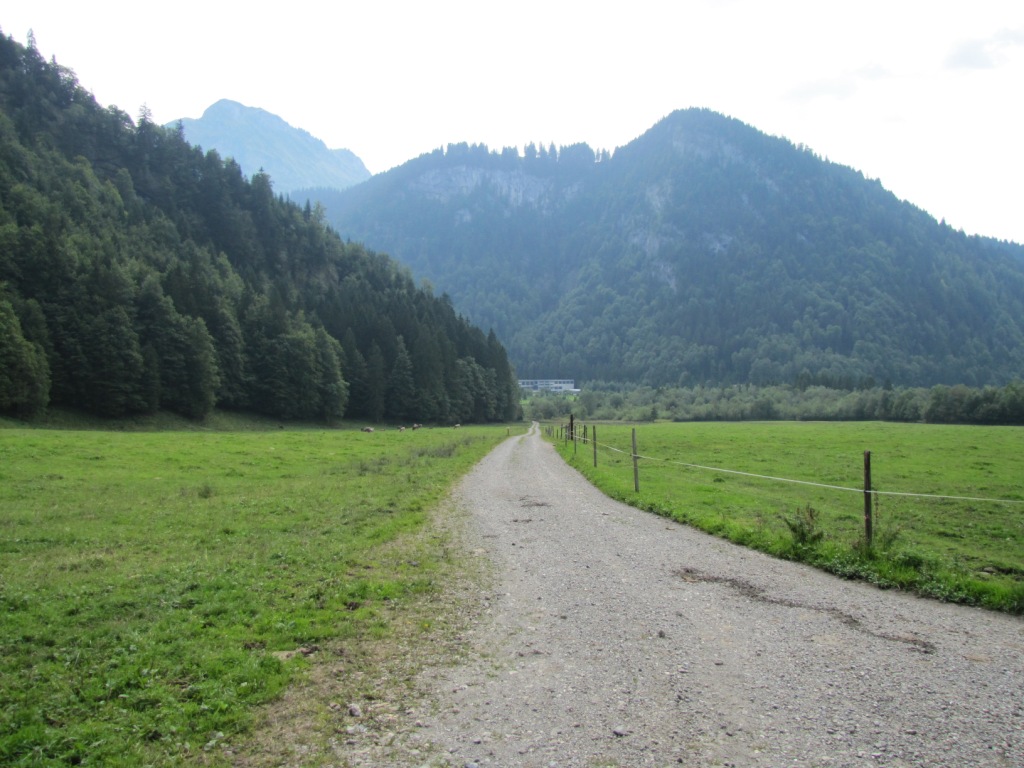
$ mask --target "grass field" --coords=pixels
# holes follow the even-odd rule
[[[218,745],[244,736],[260,706],[276,698],[307,664],[303,652],[348,636],[386,637],[391,606],[432,591],[441,548],[402,549],[403,534],[419,529],[453,482],[508,434],[506,427],[374,432],[287,428],[222,417],[229,431],[106,431],[94,429],[21,429],[6,421],[0,427],[0,765],[217,765],[228,760]]]
[[[598,468],[593,468],[593,446],[554,440],[563,456],[610,496],[775,555],[806,562],[844,576],[869,580],[881,586],[902,588],[946,600],[975,604],[1019,614],[1024,613],[1024,430],[1017,428],[871,423],[764,422],[760,423],[666,423],[637,426],[640,473],[640,494],[634,491],[631,451],[631,426],[597,424]],[[873,499],[873,542],[865,547],[863,454],[871,450]],[[755,478],[738,472],[851,488],[852,492]],[[1000,502],[888,495],[884,492],[1006,500]],[[684,465],[698,465],[734,472],[711,471]]]

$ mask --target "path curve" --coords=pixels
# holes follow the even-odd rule
[[[469,544],[493,562],[496,582],[478,599],[481,610],[470,622],[468,659],[457,666],[428,669],[419,681],[437,707],[420,722],[417,736],[429,765],[477,766],[1024,766],[1024,620],[843,581],[799,564],[776,560],[608,499],[562,461],[534,426],[526,436],[510,439],[493,451],[461,482],[455,497],[466,513]]]

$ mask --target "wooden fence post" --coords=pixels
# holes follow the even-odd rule
[[[873,536],[872,505],[871,480],[871,451],[864,451],[864,513],[865,541],[867,546],[871,547]]]
[[[595,469],[598,465],[597,444],[597,440],[596,425],[593,426],[592,433],[593,455],[593,461]]]
[[[632,453],[633,465],[634,483],[635,491],[639,492],[640,488],[638,466],[637,443],[636,430],[635,426],[632,430]]]

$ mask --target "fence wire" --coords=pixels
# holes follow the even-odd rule
[[[1018,504],[1024,503],[1024,499],[1007,499],[903,492],[847,487],[802,480],[765,475],[730,469],[701,465],[639,454],[635,458],[712,472],[736,475],[765,480],[861,494],[869,493],[875,496],[909,497],[927,499]],[[631,457],[633,457],[632,451],[624,450],[589,438],[579,441]]]

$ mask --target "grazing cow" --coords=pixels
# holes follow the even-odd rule
[[[453,428],[457,429],[461,427],[461,425],[462,424],[458,423],[454,425]]]
[[[363,427],[360,431],[367,433],[372,433],[374,432],[374,428],[370,427]]]
[[[417,423],[414,423],[412,427],[413,430],[417,430],[422,427],[422,425]]]

